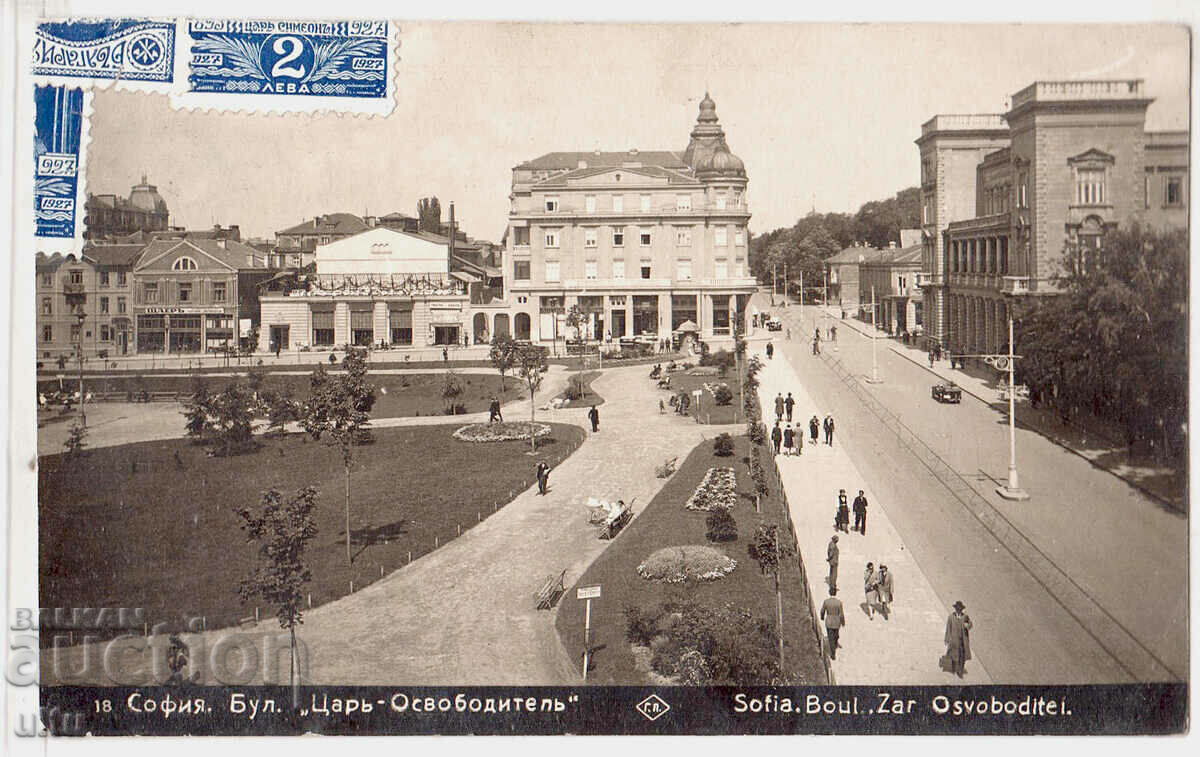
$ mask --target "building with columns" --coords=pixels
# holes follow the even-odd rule
[[[701,337],[712,340],[731,339],[734,320],[745,317],[747,300],[755,289],[755,279],[749,274],[747,180],[743,162],[730,152],[712,100],[706,93],[688,146],[682,151],[552,152],[513,167],[511,205],[503,262],[508,308],[494,317],[511,315],[513,337],[546,343],[567,336],[564,313],[577,304],[587,315],[588,339],[663,338],[689,320],[699,325]]]
[[[937,116],[925,124],[917,142],[922,157],[923,253],[919,283],[923,290],[927,339],[967,355],[1006,350],[1011,298],[1053,294],[1067,247],[1100,248],[1106,231],[1136,222],[1162,227],[1186,225],[1188,134],[1145,132],[1145,115],[1150,102],[1142,80],[1037,81],[1013,95],[1008,113]]]

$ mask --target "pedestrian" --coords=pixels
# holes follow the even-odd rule
[[[665,414],[665,405],[662,399],[660,398],[659,404],[660,414]]]
[[[865,536],[867,520],[867,512],[868,502],[862,489],[858,493],[853,503],[853,510],[855,518],[854,530]]]
[[[786,331],[786,339],[787,341],[791,341],[790,327]]]
[[[882,564],[879,566],[878,583],[877,589],[881,615],[882,614],[886,621],[890,615],[890,604],[893,600],[893,595],[894,585],[893,578],[886,565]]]
[[[783,419],[785,408],[785,403],[781,393],[777,393],[777,396],[774,401],[775,412],[777,417],[777,421],[782,421]]]
[[[836,596],[838,590],[832,586],[829,591],[829,597],[823,602],[820,613],[820,617],[824,622],[827,632],[829,647],[830,658],[835,660],[837,651],[840,646],[839,641],[840,629],[846,625],[843,604]]]
[[[539,491],[539,495],[545,495],[547,491],[550,468],[544,461],[540,461],[537,466],[536,473]]]
[[[772,342],[768,342],[765,349],[768,359],[773,359],[773,354],[774,350]]]
[[[928,356],[929,366],[931,370],[933,369],[935,360],[935,353],[933,349],[930,349]]]
[[[775,454],[778,455],[780,454],[783,437],[783,433],[780,427],[780,422],[777,421],[771,431],[771,438]]]
[[[965,675],[965,662],[971,658],[969,636],[972,625],[970,618],[964,612],[965,606],[961,600],[953,604],[954,612],[948,617],[944,640],[947,648],[946,656],[950,670],[961,678]]]
[[[831,413],[824,418],[823,427],[825,434],[825,444],[832,447],[832,441],[835,425]]]
[[[809,422],[810,438],[813,445],[817,444],[819,430],[820,428],[820,422],[815,414],[814,414]]]
[[[837,329],[836,325],[830,327],[830,341],[836,344],[837,338]]]
[[[489,407],[489,424],[496,422],[503,422],[500,403],[498,399],[493,395]]]
[[[812,342],[812,355],[816,356],[820,354],[820,341],[819,330],[814,336]]]
[[[598,432],[599,422],[599,414],[597,406],[593,404],[588,413],[588,417],[591,423],[593,433]]]
[[[786,411],[787,420],[790,424],[792,420],[794,406],[796,404],[791,392],[789,392],[784,403]]]
[[[442,350],[443,356],[443,360],[444,362],[448,362],[448,348],[444,345]]]
[[[877,583],[877,576],[872,562],[867,562],[864,574],[864,588],[865,600],[864,607],[868,618],[873,620],[874,606],[878,602]]]
[[[827,582],[831,591],[836,591],[837,586],[838,568],[840,552],[838,544],[838,537],[836,534],[832,536],[827,548],[827,562],[829,565],[829,573]]]
[[[795,438],[795,433],[790,423],[783,432],[783,438],[785,454],[790,455],[794,454]]]
[[[838,496],[838,506],[835,518],[835,529],[848,533],[849,521],[849,512],[847,496],[844,489],[840,489]]]
[[[280,356],[282,345],[282,339],[277,339],[275,343],[275,355],[278,360]]]

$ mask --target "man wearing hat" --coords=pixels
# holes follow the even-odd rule
[[[893,599],[893,577],[886,565],[880,564],[877,576],[877,592],[881,615],[887,620],[891,612],[889,606]]]
[[[961,678],[965,675],[965,662],[971,658],[969,640],[969,632],[972,626],[970,619],[965,613],[965,604],[960,600],[953,604],[954,611],[948,618],[945,634],[945,643],[947,647],[946,656],[949,662],[951,671]]]
[[[838,535],[833,535],[827,549],[827,561],[829,564],[829,571],[828,582],[830,589],[836,591],[839,558]]]
[[[824,622],[827,632],[829,646],[830,658],[836,660],[836,653],[839,646],[840,629],[845,625],[844,609],[841,600],[836,597],[837,589],[831,586],[829,590],[829,597],[823,602],[820,612],[820,617]]]

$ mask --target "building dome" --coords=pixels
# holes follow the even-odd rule
[[[129,200],[131,205],[146,212],[167,214],[167,207],[165,202],[159,194],[155,185],[148,184],[144,174],[141,183],[134,186],[131,190]]]
[[[716,108],[715,103],[711,98],[707,90],[699,106],[699,111],[698,122],[705,123],[713,123],[717,122]]]
[[[734,177],[745,179],[745,164],[731,152],[726,142],[724,133],[718,121],[715,103],[707,91],[699,106],[699,114],[688,145],[683,154],[683,159],[695,172],[699,179]]]

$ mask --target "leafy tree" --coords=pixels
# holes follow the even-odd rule
[[[500,391],[497,398],[502,399],[505,388],[504,380],[506,373],[514,369],[518,344],[508,333],[493,337],[489,353],[489,358],[493,366],[498,372],[501,378]]]
[[[87,443],[86,439],[88,432],[87,427],[77,420],[70,427],[67,439],[64,444],[68,457],[73,459],[81,455]]]
[[[200,444],[204,442],[204,433],[207,427],[211,410],[212,396],[209,391],[207,382],[202,376],[198,375],[193,378],[193,390],[189,398],[183,402],[184,408],[186,437],[192,439],[194,443]]]
[[[713,393],[714,395],[715,404],[719,406],[727,406],[731,404],[733,397],[732,390],[725,384],[720,384]]]
[[[283,434],[287,424],[300,420],[302,415],[300,403],[296,401],[292,388],[289,384],[285,384],[281,391],[268,391],[263,393],[263,400],[268,416],[268,430],[272,433]]]
[[[418,228],[422,231],[438,234],[442,234],[441,211],[440,200],[435,196],[420,199],[417,206],[418,220]]]
[[[530,423],[531,451],[536,453],[536,435],[534,431],[536,405],[534,401],[535,393],[542,383],[544,371],[546,364],[544,352],[538,346],[531,344],[527,345],[521,345],[516,354],[516,362],[518,374],[526,384],[530,399]]]
[[[448,370],[444,373],[441,394],[444,404],[445,414],[449,415],[455,413],[455,406],[459,397],[463,394],[464,388],[457,374],[452,370]]]
[[[355,445],[363,442],[369,433],[370,413],[375,401],[375,389],[367,380],[368,369],[365,350],[350,347],[343,361],[344,372],[333,377],[319,363],[311,375],[311,397],[304,409],[303,428],[316,440],[325,439],[340,450],[343,459],[345,479],[345,520],[347,565],[352,564],[350,517],[351,477]]]
[[[261,501],[261,512],[255,514],[245,507],[235,509],[248,542],[258,542],[260,562],[254,573],[242,580],[238,592],[245,602],[258,597],[275,606],[280,627],[289,631],[291,647],[290,677],[294,702],[298,701],[299,678],[297,667],[296,628],[303,620],[303,588],[312,578],[312,571],[303,560],[308,544],[317,536],[318,530],[314,515],[318,494],[315,488],[306,486],[285,502],[280,492],[272,488],[264,494]]]
[[[725,432],[715,437],[713,445],[713,454],[717,456],[727,457],[732,455],[734,451],[734,442],[732,437],[729,433]]]
[[[776,572],[781,561],[794,553],[790,548],[788,540],[780,535],[778,526],[774,524],[759,523],[752,540],[748,545],[748,551],[751,558],[758,562],[761,572],[765,574]]]
[[[254,416],[258,405],[246,387],[234,380],[225,389],[213,396],[209,404],[209,413],[205,430],[208,435],[212,454],[219,456],[229,456],[243,454],[254,449],[256,445],[253,435]]]

